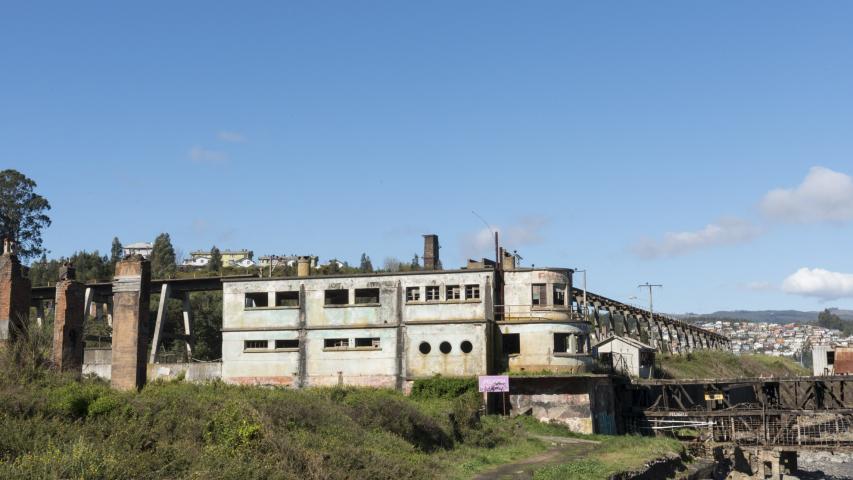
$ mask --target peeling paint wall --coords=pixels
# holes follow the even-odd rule
[[[488,330],[493,321],[492,289],[494,272],[490,270],[472,270],[363,275],[246,280],[225,282],[223,292],[223,379],[233,383],[296,385],[314,386],[339,384],[389,387],[402,387],[405,379],[418,376],[447,375],[478,375],[488,373],[490,348]],[[275,292],[295,292],[304,289],[301,306],[275,307]],[[379,303],[356,303],[356,289],[379,289]],[[346,290],[348,297],[345,305],[326,305],[326,290]],[[246,293],[266,294],[268,307],[246,308]],[[299,350],[279,351],[274,348],[275,340],[301,339]],[[467,285],[477,285],[478,298],[464,298]],[[427,300],[427,287],[438,287],[439,298]],[[421,343],[427,340],[433,344],[429,353],[423,354],[418,349]],[[448,286],[459,286],[459,299],[448,295]],[[266,348],[246,348],[252,341],[266,341]],[[300,377],[300,351],[304,351],[304,374]],[[406,298],[409,288],[417,289],[417,298]],[[451,345],[448,353],[441,353],[441,341]],[[463,352],[463,342],[470,342],[470,352]],[[357,339],[362,339],[370,345],[356,345]],[[300,325],[300,314],[305,317],[304,327]]]

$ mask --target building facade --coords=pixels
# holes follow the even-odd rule
[[[589,348],[589,326],[572,313],[571,269],[514,269],[507,271],[488,269],[439,270],[369,274],[240,279],[223,281],[223,380],[232,383],[300,386],[355,385],[405,389],[413,379],[435,376],[475,376],[510,370],[581,371],[591,363]]]

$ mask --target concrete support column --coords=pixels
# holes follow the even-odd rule
[[[150,263],[139,255],[133,255],[117,262],[113,286],[114,316],[113,320],[111,385],[114,389],[125,390],[140,389],[146,383],[146,357],[148,312],[150,296]]]
[[[190,296],[190,292],[186,291],[183,294],[183,314],[184,330],[186,337],[185,341],[188,363],[192,358],[192,351],[193,331],[192,322],[193,324],[191,305]]]
[[[43,301],[39,300],[35,306],[36,308],[36,322],[38,327],[42,327],[44,322],[45,316],[45,306]]]
[[[668,352],[669,350],[667,341],[664,338],[662,324],[659,320],[655,320],[655,324],[659,340],[659,344],[658,349],[661,352]]]
[[[29,279],[24,277],[20,261],[12,251],[11,244],[7,241],[4,246],[4,250],[0,258],[0,342],[7,341],[14,342],[26,326],[29,314],[31,285]]]
[[[84,302],[85,288],[83,284],[75,280],[75,269],[69,265],[64,265],[60,270],[59,280],[56,285],[55,302],[56,307],[53,330],[53,340],[52,357],[53,365],[56,370],[74,372],[81,375],[82,371],[84,347],[83,327],[84,321]]]
[[[161,291],[159,299],[158,307],[150,353],[149,363],[156,363],[156,355],[161,339],[161,332],[168,313],[168,301],[171,295],[171,287],[168,282],[164,282],[161,287]]]

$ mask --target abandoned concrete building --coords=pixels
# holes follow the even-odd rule
[[[516,269],[504,276],[503,290],[507,307],[496,318],[495,269],[471,270],[423,271],[337,276],[225,280],[223,284],[223,380],[238,383],[308,386],[338,384],[401,387],[408,380],[436,375],[453,376],[483,375],[504,369],[519,370],[582,371],[589,363],[589,325],[571,313],[571,271],[567,269]]]

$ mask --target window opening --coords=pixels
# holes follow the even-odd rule
[[[379,304],[379,288],[363,288],[361,289],[355,289],[355,304]]]
[[[479,285],[466,285],[465,290],[465,299],[480,299],[480,289]]]
[[[281,292],[276,292],[275,297],[276,307],[299,307],[299,291],[283,291]]]
[[[516,333],[517,334],[503,334],[502,338],[503,354],[520,354],[520,335]]]
[[[268,307],[268,296],[267,292],[251,292],[245,294],[245,308],[251,308]]]
[[[325,305],[347,305],[349,302],[349,294],[348,290],[344,289],[335,289],[331,290],[325,290]]]

